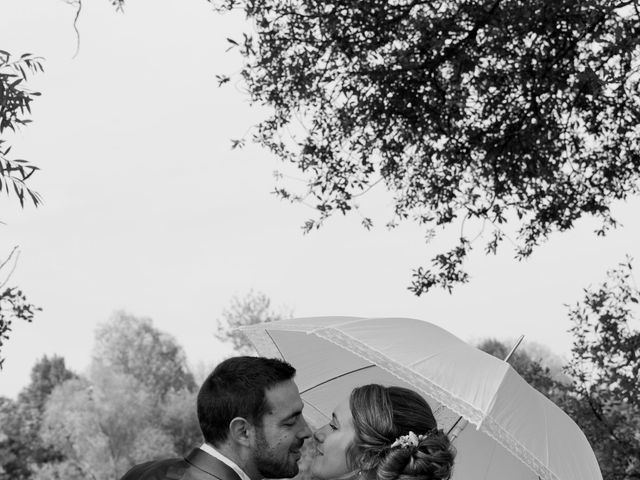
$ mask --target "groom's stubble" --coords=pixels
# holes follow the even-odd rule
[[[287,448],[283,450],[282,446],[278,444],[274,445],[270,445],[266,437],[262,428],[256,428],[256,446],[254,452],[254,458],[257,469],[264,478],[291,478],[297,475],[299,471],[298,463],[298,458]],[[296,445],[296,451],[302,447],[303,441]]]

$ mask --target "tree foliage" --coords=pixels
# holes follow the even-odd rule
[[[202,438],[196,411],[196,403],[197,391],[192,391],[185,389],[177,391],[172,391],[168,393],[163,402],[159,407],[158,417],[161,421],[156,421],[154,424],[161,427],[170,437],[173,442],[173,449],[180,454],[185,454],[202,442]]]
[[[549,359],[539,360],[522,351],[516,353],[509,362],[525,380],[564,410],[578,425],[586,435],[597,457],[603,476],[607,480],[637,480],[640,476],[640,331],[633,326],[638,324],[638,304],[640,293],[633,280],[631,261],[629,259],[607,274],[607,280],[597,287],[585,289],[584,298],[569,309],[573,342],[571,358],[565,367],[564,375],[553,374],[546,363]],[[507,346],[495,340],[487,340],[478,347],[499,358],[504,358],[508,350]]]
[[[487,229],[485,252],[494,253],[505,237],[515,231],[516,257],[525,258],[554,231],[565,231],[586,214],[601,219],[600,235],[616,224],[610,213],[611,201],[637,193],[640,176],[640,108],[638,62],[640,39],[640,16],[637,2],[624,0],[535,0],[531,1],[469,0],[425,2],[413,0],[284,1],[268,0],[210,0],[221,10],[242,8],[253,25],[252,31],[229,41],[245,59],[241,74],[253,102],[271,107],[274,114],[256,126],[252,139],[305,172],[308,182],[302,193],[278,186],[275,191],[286,200],[311,202],[319,213],[304,226],[310,231],[335,212],[346,213],[357,209],[359,198],[379,182],[393,196],[394,214],[387,226],[407,220],[417,222],[429,232],[458,223],[462,226],[458,244],[432,258],[431,265],[415,269],[410,289],[419,295],[437,285],[448,289],[469,279],[463,263],[479,234]],[[222,75],[218,81],[225,84],[230,78]],[[362,222],[370,228],[371,218]]]
[[[41,413],[44,409],[45,403],[55,387],[70,379],[77,378],[76,374],[67,368],[64,358],[54,354],[52,357],[45,356],[36,363],[33,367],[30,374],[30,383],[18,394],[18,402],[31,405]]]
[[[4,277],[0,284],[0,370],[4,362],[1,352],[4,343],[8,340],[11,330],[11,326],[14,320],[23,320],[27,322],[31,322],[35,314],[40,308],[30,303],[23,292],[18,287],[6,287],[15,266],[19,252],[16,246],[9,255],[0,265],[0,272]],[[11,272],[5,273],[6,268],[11,268]]]
[[[0,49],[0,194],[15,195],[23,208],[26,200],[30,200],[36,208],[42,201],[40,195],[28,186],[27,182],[38,168],[23,159],[10,158],[11,148],[7,143],[6,134],[9,130],[14,131],[20,126],[30,123],[31,103],[39,93],[28,89],[24,86],[29,74],[43,71],[42,59],[27,53],[17,58],[12,58],[8,52]],[[12,321],[17,319],[31,322],[34,314],[39,309],[28,302],[23,292],[17,287],[4,288],[11,273],[0,284],[0,370],[4,360],[1,355],[2,344],[8,339]],[[0,271],[18,256],[15,247],[5,261],[0,264]]]
[[[48,474],[55,478],[69,472],[100,480],[117,479],[135,464],[150,460],[185,454],[202,441],[196,415],[196,391],[193,377],[187,368],[183,350],[172,337],[154,327],[150,319],[140,319],[121,312],[97,329],[92,361],[88,378],[68,381],[56,389],[47,402],[40,434],[44,442],[64,453],[64,461],[54,462],[36,471],[36,479]]]
[[[572,380],[555,367],[561,360],[553,354],[549,353],[543,358],[532,355],[530,345],[527,345],[516,350],[509,360],[509,363],[528,383],[560,406],[564,405],[566,396],[571,392]],[[501,359],[505,359],[510,350],[506,343],[495,339],[486,339],[478,345],[479,349]]]
[[[264,293],[251,290],[243,297],[234,296],[230,303],[229,307],[222,312],[221,318],[218,319],[218,326],[216,337],[225,342],[231,342],[237,354],[251,355],[255,354],[255,350],[247,338],[242,332],[237,330],[240,327],[279,320],[291,317],[291,312],[286,310],[277,311],[271,308],[271,301]]]
[[[21,289],[15,287],[10,287],[3,290],[0,294],[0,349],[6,340],[8,340],[11,329],[12,322],[16,319],[32,322],[35,311],[40,309],[29,302]],[[0,369],[1,369],[5,359],[0,357]]]
[[[155,394],[159,401],[171,391],[179,391],[183,389],[193,391],[196,387],[195,382],[186,362],[186,356],[183,349],[172,336],[155,328],[149,318],[139,318],[119,311],[107,322],[97,328],[93,357],[93,368],[108,368],[131,376]]]
[[[98,374],[94,372],[93,381],[77,380],[67,382],[53,393],[46,409],[41,434],[45,442],[62,450],[69,461],[87,476],[99,480],[107,480],[119,478],[133,465],[150,459],[176,455],[171,437],[153,424],[159,423],[152,394],[129,375],[104,369]]]
[[[72,461],[66,460],[64,461],[47,463],[40,466],[35,470],[31,479],[34,480],[86,480],[86,476],[78,466]]]
[[[40,93],[29,90],[24,84],[30,74],[43,71],[42,58],[27,53],[17,58],[12,58],[8,52],[0,49],[0,192],[4,191],[8,194],[15,194],[22,207],[28,198],[35,206],[39,206],[42,200],[38,193],[30,189],[26,182],[39,168],[22,159],[9,159],[11,148],[3,137],[9,130],[14,131],[20,126],[30,123],[31,103]]]
[[[117,10],[122,10],[124,7],[124,0],[110,0],[113,6],[115,6]]]
[[[59,449],[44,444],[39,435],[46,402],[54,389],[66,381],[77,376],[66,367],[64,358],[55,356],[49,358],[45,356],[34,365],[31,372],[31,382],[19,393],[17,401],[0,397],[0,480],[23,480],[31,478],[32,473],[45,465],[61,462],[65,460],[64,456]]]
[[[598,286],[585,289],[584,298],[569,310],[574,340],[571,359],[567,371],[575,380],[577,390],[582,397],[593,421],[586,433],[596,440],[592,444],[599,458],[608,460],[601,466],[605,478],[616,480],[640,479],[640,345],[639,312],[640,291],[634,281],[631,260],[627,260],[608,273],[606,281]]]

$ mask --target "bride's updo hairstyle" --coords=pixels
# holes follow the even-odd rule
[[[355,470],[359,470],[366,480],[448,480],[451,476],[455,455],[455,451],[448,438],[442,430],[438,430],[435,418],[430,407],[423,397],[411,390],[399,387],[385,387],[374,383],[353,390],[350,396],[350,405],[355,433],[355,440],[348,452],[349,465]],[[413,441],[398,445],[397,439],[414,432]]]

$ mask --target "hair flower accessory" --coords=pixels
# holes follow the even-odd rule
[[[399,437],[391,444],[390,448],[397,448],[395,447],[406,448],[417,447],[420,441],[424,440],[428,436],[424,435],[416,435],[414,432],[410,431],[409,434]]]

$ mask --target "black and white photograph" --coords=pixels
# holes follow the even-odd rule
[[[640,0],[0,0],[0,480],[640,480],[640,112]]]

